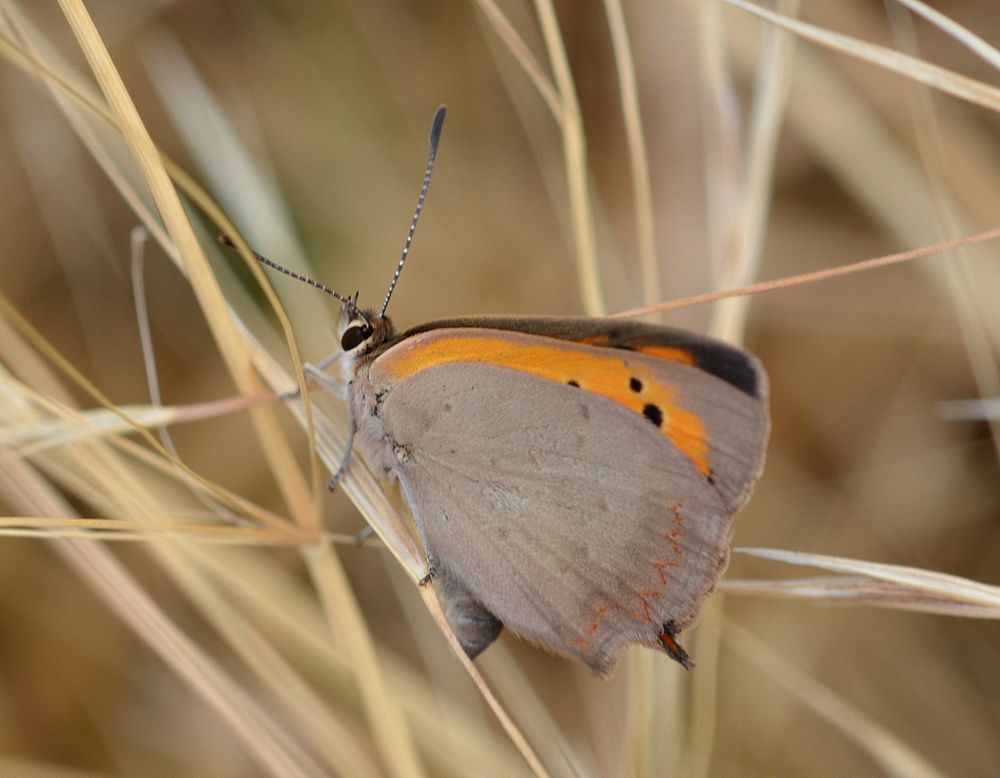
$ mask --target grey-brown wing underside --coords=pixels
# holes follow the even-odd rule
[[[684,389],[679,401],[707,421],[712,471],[706,475],[647,419],[602,396],[522,372],[486,364],[448,364],[421,370],[388,393],[380,409],[381,421],[404,455],[396,472],[441,578],[442,597],[485,606],[487,613],[471,612],[488,624],[490,612],[513,631],[559,653],[577,656],[601,673],[609,671],[624,646],[634,642],[657,647],[664,629],[681,630],[691,625],[726,564],[732,515],[745,501],[761,468],[768,423],[765,405],[717,378],[681,364],[643,357],[664,380]]]

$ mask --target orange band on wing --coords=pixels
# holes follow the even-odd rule
[[[707,477],[710,473],[706,428],[700,415],[677,404],[678,388],[664,383],[642,365],[628,364],[629,351],[608,349],[606,354],[576,348],[570,343],[523,343],[513,332],[495,336],[451,330],[449,334],[425,333],[403,341],[377,360],[397,381],[436,365],[460,362],[483,363],[505,367],[561,383],[573,385],[615,401],[655,424],[682,453]],[[674,361],[691,363],[691,358],[682,349],[644,345],[637,352]]]
[[[629,345],[626,350],[634,351],[658,358],[690,365],[695,365],[695,359],[689,350],[676,347],[644,344],[640,345]],[[605,335],[592,335],[573,339],[576,343],[614,348],[609,337]]]
[[[655,357],[688,365],[695,365],[695,361],[691,352],[684,349],[673,347],[649,345],[643,345],[634,349],[641,353]]]

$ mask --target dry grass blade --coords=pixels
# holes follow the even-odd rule
[[[200,298],[210,323],[215,327],[224,355],[230,346],[245,357],[246,351],[235,334],[229,315],[194,237],[164,171],[158,154],[144,130],[85,10],[78,3],[66,2],[64,7],[111,101],[116,108],[127,138],[131,140],[140,163],[144,164],[148,179],[175,240],[182,246],[181,256],[188,257],[190,251],[195,258],[186,266],[196,288],[206,293]],[[297,476],[282,435],[268,416],[263,420],[260,432],[272,423],[269,443],[262,448],[271,458],[281,476],[279,482],[290,483],[290,491],[285,494],[304,526],[317,526],[316,503],[310,499],[302,481]],[[410,768],[416,764],[408,738],[405,733],[405,726],[391,725],[393,736],[384,743],[385,753],[401,774],[413,774]],[[246,390],[258,386],[248,362],[235,357],[230,364],[238,383]],[[382,711],[385,721],[391,723],[395,719]]]
[[[948,421],[971,420],[989,420],[993,421],[1000,420],[1000,399],[983,398],[979,399],[944,401],[937,404],[936,409],[938,417]]]
[[[340,562],[327,544],[303,548],[305,559],[329,621],[331,633],[340,636],[362,694],[370,725],[380,745],[380,751],[394,775],[423,775],[412,739],[411,731],[394,696],[387,685],[372,639]],[[351,467],[339,487],[345,489],[379,536],[416,581],[423,574],[423,563],[413,541],[399,517],[389,505],[384,494],[363,467]],[[336,470],[346,448],[346,437],[317,410],[314,414],[318,451],[332,473]],[[244,329],[245,336],[255,354],[255,361],[265,378],[274,386],[286,387],[291,383],[286,373]],[[302,402],[294,402],[291,407],[304,420],[306,411]]]
[[[1000,600],[993,606],[970,602],[959,597],[940,594],[936,591],[867,577],[842,576],[838,577],[819,577],[802,579],[760,580],[731,579],[720,582],[720,588],[730,593],[807,601],[822,605],[865,605],[959,617],[991,619],[1000,619]]]
[[[348,491],[353,501],[415,583],[425,575],[426,567],[422,557],[401,519],[386,500],[384,493],[364,466],[353,466],[347,472],[339,487]],[[464,656],[459,647],[458,652],[468,673],[524,758],[540,776],[546,774],[528,741],[490,689],[476,667]],[[318,452],[332,472],[338,466],[347,440],[317,411],[316,415]],[[347,582],[337,565],[332,580],[325,577],[332,574],[317,564],[315,574],[325,576],[317,585],[325,592],[331,612],[344,613],[349,601],[344,594]],[[347,630],[349,650],[361,662],[367,663],[373,655],[369,637],[365,637],[365,623],[359,614],[353,614],[357,619],[353,629]],[[431,587],[421,587],[421,593],[435,621],[447,639],[457,648],[457,640],[443,616]],[[288,381],[281,368],[263,351],[256,360],[274,386]],[[365,691],[372,711],[379,711],[388,690],[377,679]],[[309,549],[307,558],[320,552]],[[299,403],[294,403],[292,409],[299,409]],[[380,721],[378,725],[383,726],[389,722]],[[355,667],[360,673],[364,668]]]
[[[724,7],[718,3],[702,3],[697,5],[696,15],[699,35],[699,69],[704,81],[704,98],[700,107],[701,124],[711,136],[709,142],[713,152],[705,160],[706,216],[706,260],[711,271],[710,284],[714,289],[731,285],[733,273],[740,275],[734,264],[733,246],[739,225],[737,219],[747,162],[742,135],[742,120],[732,65],[728,51]],[[739,304],[731,304],[737,316],[741,316]]]
[[[165,14],[159,3],[51,4],[0,0],[0,61],[9,77],[0,96],[0,191],[7,249],[0,264],[0,526],[1,688],[0,723],[12,753],[116,774],[448,775],[791,774],[987,775],[1000,760],[994,720],[998,558],[996,452],[985,424],[942,422],[932,410],[979,419],[992,401],[943,406],[948,398],[996,397],[999,297],[1000,157],[995,136],[997,45],[994,17],[978,3],[758,0],[717,3],[604,0],[594,4],[477,0],[460,13],[438,13],[431,4],[318,3],[291,15],[257,4],[189,4]],[[418,588],[427,561],[401,495],[367,468],[358,449],[335,495],[325,494],[319,464],[336,471],[347,446],[345,403],[305,381],[301,363],[325,357],[337,339],[328,299],[285,279],[269,281],[234,230],[276,261],[369,301],[380,298],[412,207],[412,172],[429,112],[444,99],[451,112],[430,203],[392,316],[400,332],[427,320],[480,313],[578,315],[582,297],[604,296],[617,309],[659,300],[664,291],[729,290],[656,306],[666,324],[745,342],[768,369],[774,423],[766,473],[733,526],[740,546],[852,550],[870,560],[909,559],[956,576],[799,554],[782,560],[835,566],[774,572],[774,562],[735,554],[732,572],[682,642],[698,664],[687,674],[655,651],[628,650],[610,680],[507,635],[472,665],[457,651],[431,586]],[[138,338],[128,297],[126,233],[139,219],[181,272],[151,251]],[[169,174],[225,297],[190,291],[185,268],[200,264],[167,214]],[[238,383],[225,360],[252,364],[275,401]],[[723,611],[783,648],[781,659],[723,621]],[[287,485],[274,446],[292,451],[302,490]],[[860,277],[862,271],[960,247],[969,250]],[[241,404],[265,405],[281,424],[250,422]],[[219,231],[234,235],[246,265],[212,242]],[[356,549],[359,511],[379,536]],[[154,434],[170,426],[177,452],[165,454]],[[235,325],[238,355],[213,330]],[[66,496],[75,512],[42,500],[41,490]],[[544,558],[579,559],[560,542]],[[139,344],[157,363],[144,378]],[[945,627],[923,613],[966,617]],[[65,26],[73,16],[86,57]],[[749,302],[735,295],[782,289]]]
[[[499,38],[507,47],[528,76],[548,107],[556,122],[561,126],[565,120],[565,109],[559,95],[543,67],[534,56],[523,39],[493,0],[476,0],[478,6],[487,19]]]
[[[1000,334],[993,325],[995,307],[987,295],[978,294],[971,253],[964,250],[959,252],[959,262],[947,264],[941,276],[954,301],[971,367],[981,396],[994,396],[1000,393],[1000,369],[997,364],[995,351],[990,341],[991,329],[994,335]],[[949,234],[959,231],[972,220],[947,194],[948,171],[951,165],[950,153],[942,144],[942,122],[934,106],[929,90],[917,84],[909,84],[906,93],[911,112],[914,116],[921,164],[924,174],[932,183],[933,209],[939,232]],[[900,48],[912,53],[920,52],[912,16],[894,4],[888,8],[894,36]],[[992,425],[995,449],[1000,458],[1000,425]]]
[[[312,541],[313,537],[283,531],[212,524],[200,524],[190,521],[178,521],[172,524],[152,527],[126,520],[99,518],[67,518],[56,516],[0,516],[0,534],[9,537],[27,537],[54,539],[70,537],[96,539],[95,531],[101,532],[99,538],[103,542],[145,542],[170,536],[194,543],[210,545],[250,546],[299,546]],[[355,537],[328,533],[324,536],[332,542],[355,543]]]
[[[336,617],[336,622],[331,621],[331,634],[339,639],[352,666],[367,712],[369,725],[390,773],[402,777],[425,775],[417,754],[410,730],[398,701],[386,681],[370,631],[351,589],[351,585],[336,554],[329,545],[323,544],[306,550],[305,557],[322,603],[327,613]]]
[[[1000,588],[956,576],[922,569],[822,555],[763,548],[736,548],[737,552],[791,564],[815,567],[845,574],[865,576],[895,586],[888,593],[905,602],[919,605],[921,597],[926,597],[928,606],[936,612],[945,603],[952,603],[955,607],[954,615],[975,615],[961,611],[962,606],[968,606],[974,609],[982,609],[981,618],[997,618],[1000,611]],[[834,600],[838,598],[832,591],[828,599]]]
[[[639,102],[637,76],[621,0],[605,0],[604,4],[615,55],[620,97],[624,120],[629,157],[638,249],[638,259],[642,275],[642,287],[645,304],[651,305],[661,299],[661,280],[656,249],[652,192],[646,145]]]
[[[0,311],[5,312],[6,318],[0,318],[0,333],[13,344],[19,343],[18,333],[22,334],[38,351],[46,357],[76,384],[132,430],[140,435],[156,452],[161,461],[169,461],[177,470],[223,503],[272,527],[287,527],[287,521],[265,511],[261,511],[246,501],[213,484],[196,473],[166,450],[144,426],[136,423],[59,354],[9,301],[0,293]],[[50,398],[43,403],[44,407],[75,424],[80,423],[78,412]],[[38,424],[37,417],[31,416],[28,426]],[[125,441],[110,439],[118,445],[125,445]],[[11,426],[25,428],[20,423]],[[33,395],[39,400],[43,399],[37,394]],[[9,327],[8,320],[16,329]],[[25,391],[25,396],[32,393]]]
[[[787,96],[789,72],[793,63],[794,41],[792,36],[775,27],[764,38],[759,66],[755,79],[755,95],[750,121],[745,168],[743,172],[737,212],[734,217],[719,284],[723,288],[739,285],[758,277],[766,233],[775,163]],[[728,302],[715,307],[710,332],[732,343],[743,343],[750,296],[726,298]],[[798,8],[798,0],[786,0],[777,7],[786,14],[794,14]]]
[[[867,43],[848,36],[836,33],[774,13],[744,0],[725,0],[728,4],[744,10],[807,39],[831,49],[860,58],[941,91],[991,110],[1000,112],[1000,89],[961,75],[924,61],[887,48]]]
[[[384,651],[379,658],[384,662],[393,693],[402,701],[424,754],[433,762],[436,757],[441,770],[452,764],[468,765],[473,763],[487,775],[514,775],[523,772],[523,759],[484,721],[472,715],[461,699],[450,699],[448,694],[411,672],[407,664]],[[289,571],[278,568],[261,569],[253,558],[232,555],[223,561],[216,556],[205,556],[202,561],[211,567],[216,578],[235,596],[270,623],[272,633],[294,643],[297,653],[303,653],[339,670],[340,675],[333,680],[348,688],[353,686],[353,666],[339,644],[330,640],[325,620],[310,593],[301,588]],[[441,718],[434,716],[430,704],[431,699],[448,709],[447,715]],[[495,753],[483,753],[481,746],[488,742]],[[275,591],[282,593],[282,605],[275,604]]]
[[[304,776],[318,774],[319,766],[297,748],[276,721],[271,720],[231,678],[164,615],[146,593],[103,545],[89,540],[65,540],[52,546],[81,576],[106,603],[134,628],[136,633],[200,693],[243,739],[251,754],[277,776]],[[0,491],[7,502],[17,505],[27,514],[73,517],[73,510],[41,480],[27,464],[11,459],[0,452]]]
[[[436,596],[431,587],[423,587],[420,592],[425,605],[446,638],[457,659],[461,662],[482,696],[499,720],[502,726],[535,775],[541,777],[549,775],[525,736],[506,711],[486,682],[479,670],[467,656],[458,641],[446,619]]]
[[[84,5],[78,0],[61,0],[60,4],[92,68],[151,191],[159,213],[183,261],[187,275],[198,298],[232,376],[243,394],[261,394],[261,386],[251,366],[248,354],[232,323],[225,301],[163,163]],[[261,441],[268,441],[262,448],[271,461],[286,499],[301,524],[318,525],[318,509],[270,410],[261,407],[251,410],[250,417]]]
[[[720,597],[707,602],[700,619],[692,648],[698,658],[699,669],[704,668],[708,672],[698,672],[691,681],[690,708],[687,731],[687,739],[679,774],[692,777],[712,775],[712,765],[719,725],[720,687],[719,659],[721,655],[723,615],[726,601]]]
[[[982,38],[976,35],[944,14],[932,8],[920,0],[894,0],[899,4],[909,9],[914,13],[923,17],[988,63],[995,69],[1000,71],[1000,51],[990,45]]]
[[[752,284],[740,288],[696,295],[651,306],[633,309],[613,314],[613,318],[634,317],[718,301],[734,297],[747,296],[803,285],[910,261],[970,245],[1000,238],[1000,227],[961,238],[922,248],[864,260],[833,268]]]
[[[784,660],[760,641],[748,630],[729,619],[725,624],[725,636],[730,647],[769,675],[772,680],[851,739],[870,756],[887,775],[903,778],[943,778],[944,774],[918,752],[871,718],[847,702],[833,691]]]
[[[128,433],[140,428],[148,430],[213,418],[226,414],[243,410],[260,403],[275,400],[273,393],[254,397],[238,397],[183,406],[116,406],[116,413],[106,408],[79,412],[72,421],[11,425],[0,427],[0,445],[16,447],[20,456],[28,456],[48,448],[71,445],[91,439]]]
[[[578,280],[580,284],[583,306],[589,315],[596,316],[604,315],[606,311],[599,270],[588,176],[585,133],[576,89],[554,7],[550,0],[535,0],[535,5],[563,108],[562,120],[559,126],[562,134],[568,202],[573,231]]]
[[[177,530],[157,506],[151,494],[109,450],[95,447],[105,442],[101,440],[74,448],[96,482],[109,492],[109,499],[117,508],[136,514],[138,525],[155,527],[157,531],[140,533],[158,560],[170,573],[174,582],[188,593],[272,693],[288,714],[297,721],[297,735],[312,738],[315,750],[330,764],[339,764],[357,774],[371,773],[373,762],[338,718],[329,713],[275,651],[257,635],[244,619],[220,599],[193,563],[198,558],[186,544],[186,532]],[[127,623],[143,635],[157,635],[172,626],[144,600],[140,589],[125,576],[108,567],[108,552],[91,542],[77,541],[64,547],[84,553],[69,556],[78,570],[107,586],[103,591]],[[238,701],[244,716],[260,718],[245,693],[212,664],[204,669],[187,667],[198,660],[199,650],[192,645],[177,646],[182,652],[171,664],[204,694],[223,692]],[[310,775],[325,770],[308,755],[294,737],[270,724],[273,734],[259,743],[260,757],[281,775]],[[250,728],[231,713],[226,717],[240,734],[250,737]],[[91,529],[108,529],[105,522],[94,522]],[[50,499],[39,506],[58,507],[58,503]],[[206,682],[217,685],[220,690],[203,689]],[[156,648],[162,652],[171,648],[169,642]],[[24,477],[29,472],[26,466],[19,471]],[[231,534],[242,531],[229,527]]]

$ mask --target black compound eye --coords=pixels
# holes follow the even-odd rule
[[[341,346],[344,351],[351,351],[366,341],[372,335],[373,331],[372,327],[365,322],[349,325],[341,337]]]

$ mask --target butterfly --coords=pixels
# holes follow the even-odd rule
[[[707,337],[654,324],[601,318],[525,317],[474,317],[439,320],[397,334],[385,312],[408,253],[429,185],[445,113],[442,106],[434,120],[423,184],[402,255],[380,311],[358,308],[357,301],[256,255],[262,263],[325,290],[341,303],[339,333],[352,435],[370,468],[398,484],[422,541],[429,569],[423,583],[432,582],[449,623],[466,653],[475,659],[505,628],[557,654],[579,658],[599,674],[608,675],[626,645],[638,644],[661,650],[686,667],[694,664],[676,637],[695,623],[703,604],[728,564],[732,519],[748,499],[762,470],[769,427],[766,375],[759,361],[744,350]]]

